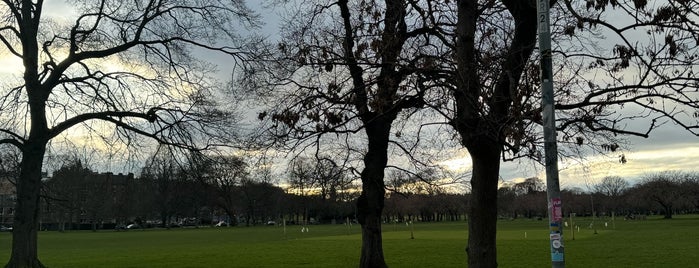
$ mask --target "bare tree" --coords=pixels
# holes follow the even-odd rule
[[[423,105],[422,99],[426,89],[418,73],[431,66],[431,55],[436,53],[426,35],[435,28],[434,23],[441,24],[440,17],[434,15],[432,1],[423,2],[399,0],[373,1],[353,1],[341,0],[305,2],[295,9],[291,19],[285,22],[283,36],[274,53],[281,58],[269,66],[267,61],[256,74],[263,77],[249,82],[254,86],[260,81],[271,83],[276,92],[275,108],[261,113],[260,118],[272,118],[271,125],[277,137],[290,138],[297,150],[302,150],[310,144],[326,143],[315,148],[324,148],[329,145],[347,145],[346,153],[360,153],[362,159],[357,166],[361,166],[362,193],[357,202],[358,219],[362,227],[362,246],[359,267],[385,267],[381,235],[381,215],[385,195],[384,170],[389,162],[388,152],[393,138],[392,127],[402,113],[413,113],[414,109]],[[355,134],[362,135],[361,147],[348,145],[348,135]]]
[[[689,192],[681,186],[687,175],[688,174],[678,171],[667,171],[658,173],[646,175],[640,183],[635,186],[635,193],[640,195],[642,201],[644,199],[661,206],[665,219],[671,219],[675,209],[679,207],[687,196]]]
[[[159,216],[163,226],[169,229],[173,221],[173,218],[177,212],[182,198],[182,188],[181,186],[184,176],[182,167],[170,150],[168,150],[164,147],[159,147],[157,152],[152,156],[143,168],[141,172],[141,181],[144,187],[148,188],[151,197],[152,207]]]
[[[298,207],[300,211],[297,211],[297,223],[299,214],[301,217],[300,223],[304,225],[308,223],[310,217],[309,212],[309,196],[315,186],[316,178],[315,180],[316,172],[315,174],[316,169],[314,164],[310,158],[298,157],[289,163],[289,175],[288,179],[289,187],[288,193],[298,196],[300,201],[300,207]]]
[[[546,190],[546,186],[542,180],[536,177],[531,177],[533,178],[528,178],[521,182],[515,184],[513,187],[516,195],[525,195],[538,192],[542,192]]]
[[[255,224],[262,221],[269,221],[276,217],[280,211],[278,206],[283,199],[283,190],[267,182],[254,180],[249,178],[243,180],[238,188],[241,211],[244,212],[247,226]]]
[[[560,154],[565,155],[618,151],[623,141],[617,135],[633,135],[644,137],[665,122],[672,122],[696,134],[697,120],[693,115],[697,110],[696,94],[697,80],[694,76],[699,59],[696,55],[697,25],[693,18],[697,1],[672,1],[659,5],[648,5],[648,1],[554,1],[548,1],[552,6],[552,29],[556,44],[553,52],[561,60],[556,60],[556,108],[559,112],[557,125]],[[458,134],[461,144],[468,149],[473,161],[472,191],[469,230],[469,267],[496,267],[495,228],[499,161],[527,156],[540,161],[542,156],[541,131],[536,129],[542,123],[538,89],[539,80],[535,49],[537,30],[536,1],[503,1],[458,1],[454,48],[456,69],[452,78],[453,109],[447,109],[452,125]],[[620,40],[618,44],[604,44],[599,37]],[[641,40],[639,34],[647,35]]]
[[[224,211],[231,221],[229,223],[235,225],[237,211],[240,195],[239,187],[249,176],[248,166],[242,158],[230,155],[220,155],[210,156],[198,154],[193,154],[194,157],[190,157],[190,164],[193,168],[191,173],[197,180],[210,188],[214,194],[213,199],[213,203]]]
[[[517,183],[512,186],[515,196],[516,207],[519,211],[523,212],[525,217],[531,218],[535,216],[540,217],[545,216],[546,206],[546,187],[543,182],[543,181],[536,177],[528,178],[521,182]]]
[[[688,193],[688,202],[694,211],[699,211],[699,174],[695,173],[691,173],[691,175],[683,181],[683,187]]]
[[[67,130],[74,129],[126,145],[136,145],[142,143],[132,134],[137,134],[154,139],[161,143],[193,148],[203,148],[227,142],[229,134],[219,126],[231,117],[225,112],[216,109],[215,103],[209,98],[217,85],[211,79],[208,65],[192,55],[195,49],[211,50],[241,58],[242,41],[233,34],[240,24],[250,25],[256,19],[241,1],[137,1],[126,3],[120,1],[74,2],[75,15],[67,14],[53,24],[44,7],[44,1],[16,1],[3,1],[0,12],[3,19],[0,28],[0,41],[10,56],[22,60],[23,68],[17,75],[16,84],[5,84],[0,95],[0,143],[12,144],[22,151],[21,171],[17,184],[18,199],[11,257],[6,267],[43,267],[37,256],[37,237],[40,183],[43,160],[49,141],[61,135],[71,135]],[[218,45],[216,41],[233,38],[231,45]]]
[[[618,176],[606,176],[598,183],[593,186],[594,190],[607,196],[616,197],[621,196],[624,192],[630,185],[626,180]]]
[[[455,86],[452,94],[455,101],[455,114],[452,121],[454,128],[459,134],[461,144],[469,150],[473,164],[473,169],[471,181],[471,200],[469,214],[469,234],[467,250],[469,267],[497,267],[495,241],[495,232],[497,216],[497,194],[500,164],[500,158],[513,122],[512,114],[513,104],[520,94],[516,91],[527,62],[534,49],[536,37],[536,6],[534,1],[504,1],[489,1],[482,4],[478,1],[457,1],[457,15],[455,53],[456,63]],[[491,20],[509,27],[501,29],[479,25],[491,25]],[[489,29],[492,29],[494,38],[477,38]],[[491,70],[492,74],[482,73],[486,68]],[[503,49],[502,52],[491,52],[495,48]],[[492,40],[496,41],[494,46],[488,42]],[[509,46],[501,44],[509,41]],[[497,35],[506,35],[506,39]]]
[[[618,210],[624,206],[621,202],[625,193],[631,186],[629,182],[622,178],[617,176],[608,176],[601,179],[603,180],[593,186],[594,193],[595,192],[603,195],[604,199],[602,200],[606,209],[612,212],[618,212]]]

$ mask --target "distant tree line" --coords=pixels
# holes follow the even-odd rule
[[[647,174],[634,183],[620,177],[614,176],[606,177],[597,183],[590,185],[587,190],[577,187],[562,190],[563,208],[565,216],[574,213],[578,216],[605,216],[609,217],[613,215],[620,217],[634,218],[643,215],[663,215],[667,220],[676,214],[699,213],[699,173],[694,172],[666,171],[664,172]],[[498,192],[499,198],[498,208],[500,217],[515,218],[523,217],[530,218],[547,217],[547,208],[545,186],[539,178],[530,178],[521,182],[509,184],[500,187]]]
[[[251,225],[285,221],[289,224],[305,224],[319,222],[343,222],[348,219],[354,219],[355,211],[353,203],[358,194],[357,185],[347,176],[322,162],[313,163],[303,158],[290,165],[285,183],[275,185],[268,169],[258,170],[254,173],[250,172],[251,168],[242,158],[234,156],[189,156],[184,160],[175,158],[168,151],[160,151],[149,159],[137,177],[131,174],[96,173],[77,158],[67,162],[55,171],[52,177],[44,180],[42,199],[43,211],[42,228],[56,230],[87,229],[93,230],[118,228],[135,223],[142,227],[178,227],[184,225],[205,225],[221,223],[225,225]]]
[[[142,170],[140,176],[95,172],[76,159],[68,162],[54,172],[52,177],[44,181],[42,228],[54,230],[90,229],[115,229],[134,223],[141,227],[159,227],[170,228],[185,225],[235,225],[282,224],[343,223],[349,220],[356,221],[356,208],[353,204],[359,196],[360,189],[352,172],[328,159],[304,158],[300,157],[290,162],[283,182],[273,179],[269,169],[253,170],[242,158],[235,156],[188,156],[185,161],[177,160],[166,152],[159,152],[149,159]],[[657,214],[669,218],[676,214],[699,212],[699,173],[670,171],[645,175],[634,184],[620,177],[606,177],[584,189],[578,187],[563,190],[564,214],[574,213],[578,216],[612,216],[634,218],[642,215]],[[405,176],[398,173],[388,175],[387,191],[382,219],[383,223],[412,221],[462,221],[468,218],[467,211],[470,194],[451,190],[435,183],[425,173],[421,175]],[[547,216],[545,184],[538,178],[529,178],[519,182],[503,183],[499,190],[498,214],[505,219],[528,218],[536,219]]]

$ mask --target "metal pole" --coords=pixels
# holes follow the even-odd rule
[[[565,267],[563,238],[563,218],[560,191],[557,160],[556,129],[555,123],[554,104],[551,41],[549,10],[549,0],[538,0],[537,13],[539,45],[541,57],[541,62],[540,66],[541,70],[543,119],[544,136],[545,146],[545,158],[549,222],[551,259],[553,268],[561,268]]]

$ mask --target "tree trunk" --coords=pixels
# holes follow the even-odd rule
[[[497,193],[500,163],[500,158],[501,148],[499,144],[487,144],[491,142],[481,140],[468,148],[472,159],[473,167],[471,182],[472,190],[469,211],[469,226],[467,251],[469,268],[488,268],[497,267],[496,246],[497,204]]]
[[[164,228],[169,229],[170,229],[170,226],[168,220],[169,218],[167,214],[163,212],[161,212],[160,215],[161,221]]]
[[[517,93],[520,77],[533,50],[536,39],[536,6],[534,1],[504,0],[502,2],[514,18],[515,28],[512,42],[505,55],[497,81],[492,91],[480,82],[479,76],[476,44],[478,19],[481,15],[477,1],[457,1],[458,19],[456,30],[457,39],[456,50],[457,73],[456,90],[453,92],[456,104],[456,118],[451,122],[461,137],[461,142],[469,151],[473,164],[471,183],[471,201],[469,211],[468,263],[470,268],[497,267],[496,249],[497,193],[501,153],[505,144],[505,134],[512,123],[521,119],[513,118],[511,108]]]
[[[42,173],[42,167],[45,150],[45,143],[36,142],[32,143],[28,142],[23,153],[20,176],[16,183],[17,191],[17,199],[13,227],[12,252],[8,263],[4,268],[13,268],[44,267],[38,259],[37,241],[40,203],[40,196]]]
[[[672,206],[663,206],[664,210],[664,219],[672,219]]]
[[[360,262],[360,268],[378,268],[387,267],[384,258],[382,245],[381,222],[382,211],[384,206],[384,197],[385,193],[384,182],[384,170],[387,164],[387,151],[391,124],[391,120],[383,120],[378,119],[366,124],[366,131],[368,138],[368,150],[364,158],[364,168],[361,174],[362,184],[362,192],[357,202],[358,220],[362,227],[362,244]]]
[[[237,221],[235,219],[235,213],[230,209],[224,209],[229,219],[228,226],[233,226],[237,225]]]
[[[380,212],[376,213],[366,213],[358,216],[362,229],[362,242],[360,262],[359,267],[366,268],[375,268],[388,267],[385,263],[383,252],[382,243]],[[374,199],[374,201],[369,201],[368,195],[362,194],[358,202],[358,208],[362,209],[363,206],[366,210],[381,210],[375,204],[381,201]],[[370,203],[375,203],[372,205],[368,204]]]

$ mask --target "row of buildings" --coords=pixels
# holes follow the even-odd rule
[[[64,178],[57,179],[47,176],[47,172],[43,174],[44,192],[54,202],[49,202],[46,197],[42,202],[42,223],[43,227],[60,225],[59,221],[66,221],[80,223],[89,223],[91,220],[86,213],[90,210],[84,206],[92,200],[86,200],[92,195],[96,194],[105,196],[118,196],[118,193],[122,193],[134,179],[134,174],[114,174],[109,172],[105,173],[92,172],[83,178]],[[14,218],[15,206],[17,198],[14,178],[0,177],[0,225],[5,226],[12,226]],[[109,222],[115,222],[115,219],[105,219]],[[95,189],[101,189],[97,193]],[[97,202],[104,202],[103,199]]]

